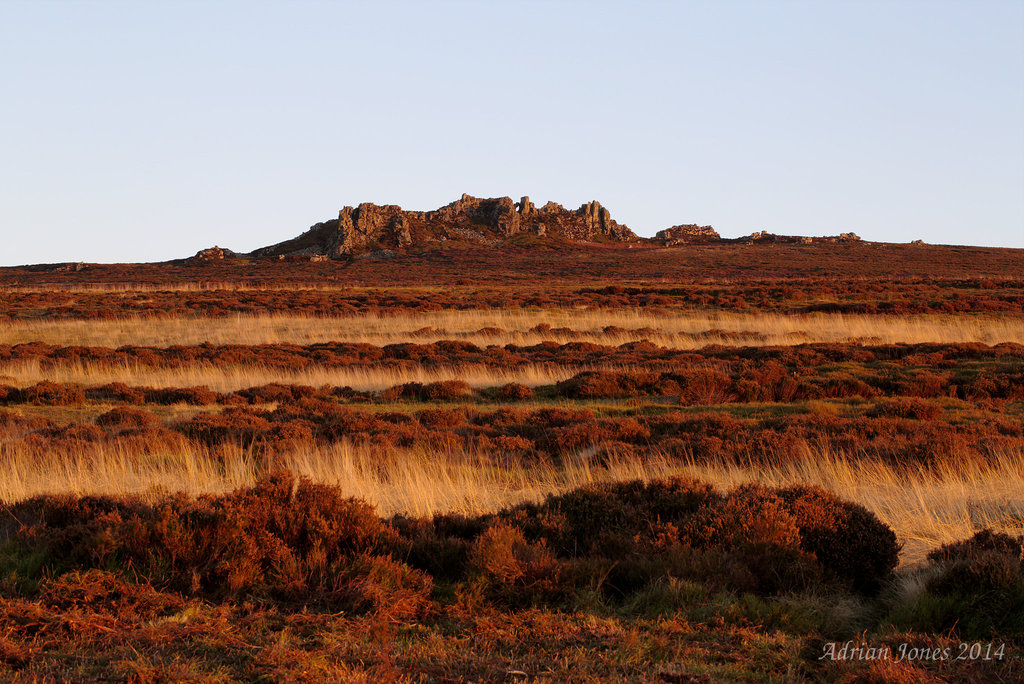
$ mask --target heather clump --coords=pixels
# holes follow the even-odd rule
[[[329,599],[342,588],[337,579],[358,555],[389,554],[398,538],[366,504],[342,497],[336,488],[314,484],[285,474],[268,477],[255,486],[220,497],[205,496],[193,499],[178,495],[165,498],[152,505],[135,498],[93,497],[37,497],[10,508],[12,515],[23,523],[17,537],[44,550],[56,568],[111,568],[180,591],[212,597],[255,593],[292,600]],[[364,559],[366,567],[376,566]]]
[[[1009,637],[1024,638],[1024,539],[986,529],[978,532],[971,538],[942,546],[928,554],[929,563],[910,578],[918,582],[918,590],[900,596],[888,619],[898,626],[914,630],[956,633],[965,639],[988,639],[994,633]]]

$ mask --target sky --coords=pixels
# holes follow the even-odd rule
[[[70,261],[103,262],[152,261],[183,257],[214,244],[243,252],[292,237],[348,205],[373,202],[429,211],[467,194],[484,197],[529,195],[538,206],[551,199],[572,209],[595,198],[640,236],[680,223],[712,224],[726,238],[763,230],[780,234],[829,235],[852,231],[869,240],[1024,247],[1024,1],[656,2],[523,2],[98,1],[0,0],[0,265]]]

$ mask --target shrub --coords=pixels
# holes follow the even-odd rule
[[[250,443],[259,438],[267,436],[273,426],[264,413],[241,407],[230,407],[219,413],[201,413],[173,427],[189,437],[210,445],[226,441]]]
[[[124,407],[118,407],[100,415],[96,419],[96,424],[102,427],[122,430],[133,429],[143,429],[156,426],[160,423],[159,418],[150,412],[143,409]]]
[[[74,405],[85,403],[85,393],[82,388],[74,385],[58,384],[46,381],[42,381],[22,390],[22,401],[33,404],[53,406]]]
[[[426,409],[418,413],[417,417],[420,423],[425,427],[433,429],[448,429],[456,427],[465,420],[466,415],[463,410],[435,409]]]
[[[734,400],[736,395],[732,380],[727,374],[717,370],[706,368],[686,371],[678,376],[681,387],[680,402],[687,405],[721,404]]]
[[[543,504],[525,504],[502,513],[503,517],[511,520],[532,539],[544,539],[559,555],[597,555],[615,557],[652,546],[664,545],[665,540],[658,538],[669,531],[664,525],[681,521],[696,512],[703,504],[720,496],[708,485],[689,478],[674,478],[646,483],[638,481],[595,485],[577,489],[562,495],[548,497]]]
[[[49,606],[63,610],[73,610],[87,607],[93,610],[99,608],[113,610],[121,620],[152,620],[162,616],[178,612],[184,607],[185,601],[174,593],[158,591],[148,584],[129,582],[110,571],[91,569],[83,571],[73,571],[45,581],[40,585],[40,598]]]
[[[85,392],[88,398],[103,401],[115,401],[137,405],[144,404],[146,399],[145,389],[131,387],[123,383],[110,383],[102,386],[91,388]]]
[[[509,383],[499,388],[496,393],[497,398],[504,401],[518,401],[532,398],[535,395],[533,389],[526,385],[518,383]]]
[[[993,635],[1024,636],[1024,572],[1022,556],[1022,539],[983,529],[970,539],[943,546],[929,554],[931,566],[924,571],[926,581],[924,591],[913,596],[910,601],[897,606],[890,618],[894,624],[916,630],[957,632],[964,639],[986,639]]]
[[[226,594],[252,593],[297,600],[351,600],[337,578],[359,575],[351,566],[355,557],[391,552],[398,538],[365,503],[341,497],[337,488],[300,481],[285,473],[262,479],[253,487],[218,497],[204,496],[193,500],[181,495],[167,498],[152,507],[135,498],[91,497],[36,497],[11,508],[12,515],[25,523],[18,538],[41,548],[58,568],[83,568],[115,567],[182,591],[216,597]],[[423,588],[422,578],[407,577],[410,586]]]
[[[587,371],[578,374],[567,380],[562,381],[556,384],[556,393],[561,396],[580,399],[613,397],[618,395],[623,391],[620,385],[618,374],[606,371]]]
[[[1008,534],[994,531],[990,529],[985,529],[978,532],[969,539],[944,545],[928,554],[928,560],[939,562],[969,559],[978,554],[985,552],[995,552],[1020,559],[1024,557],[1024,537],[1014,537]]]
[[[794,486],[778,490],[778,495],[793,518],[799,531],[801,548],[814,555],[826,570],[858,591],[871,594],[877,593],[896,567],[900,548],[893,531],[862,506],[843,501],[833,494],[817,487]]]
[[[434,581],[427,573],[413,568],[389,556],[362,553],[340,567],[334,579],[333,602],[354,613],[371,613],[393,620],[409,620],[423,617],[432,607],[430,596]]]
[[[146,389],[146,403],[169,405],[181,403],[192,405],[207,405],[216,403],[218,399],[217,393],[204,386],[185,388],[164,388],[152,390]]]
[[[749,485],[736,489],[726,497],[709,501],[687,521],[684,539],[689,544],[703,547],[719,545],[735,546],[746,544],[774,544],[782,546],[799,546],[800,534],[794,518],[788,511],[784,501],[773,492],[761,486]]]
[[[907,418],[919,420],[933,420],[941,416],[941,407],[926,400],[915,398],[896,398],[880,402],[866,414],[871,417],[882,416],[901,418]]]
[[[945,563],[940,573],[928,581],[927,586],[928,590],[937,594],[956,594],[964,592],[983,593],[1009,589],[1021,581],[1021,564],[1018,558],[1006,553],[993,550],[974,551],[970,556],[962,556]]]
[[[468,383],[460,380],[447,380],[449,381],[432,382],[424,385],[421,391],[421,396],[424,400],[429,401],[448,400],[469,397],[472,393],[472,389]]]
[[[492,597],[514,607],[526,606],[541,602],[564,601],[572,596],[567,594],[561,566],[543,542],[528,542],[521,531],[507,522],[499,521],[486,528],[473,544],[470,554],[470,565],[482,579],[487,593]]]
[[[285,385],[277,383],[272,383],[266,385],[240,390],[235,394],[245,398],[250,403],[296,402],[301,399],[320,396],[321,392],[312,387],[301,385]]]
[[[432,519],[412,519],[397,515],[390,523],[408,543],[407,561],[411,566],[425,570],[439,581],[455,582],[464,578],[469,566],[469,555],[472,541],[478,537],[486,526],[483,518],[469,518],[456,514],[437,515]]]

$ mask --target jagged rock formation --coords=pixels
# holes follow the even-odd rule
[[[721,240],[720,235],[710,226],[699,226],[695,224],[682,224],[657,232],[654,239],[667,246],[716,242]]]
[[[723,238],[710,226],[681,224],[659,231],[654,238],[640,238],[625,226],[612,219],[609,210],[594,200],[572,211],[552,201],[538,208],[526,195],[516,203],[509,197],[479,198],[464,194],[460,199],[432,211],[408,211],[399,206],[368,203],[343,207],[337,218],[316,224],[298,237],[254,251],[246,256],[287,258],[293,260],[318,260],[332,258],[385,258],[438,245],[523,246],[536,244],[535,238],[543,238],[546,244],[558,246],[558,240],[581,243],[607,243],[629,245],[668,246],[698,244],[810,244],[859,242],[860,238],[852,233],[822,237],[778,235],[762,231],[741,238]],[[190,261],[207,262],[240,255],[215,247],[198,253]]]
[[[573,211],[550,201],[539,209],[525,196],[517,204],[509,197],[485,199],[464,195],[460,199],[434,211],[407,211],[398,206],[367,203],[341,209],[338,218],[314,225],[300,237],[254,251],[254,256],[273,256],[285,254],[322,254],[330,256],[352,256],[369,253],[407,249],[412,246],[448,242],[494,245],[520,234],[555,236],[578,242],[640,242],[640,238],[627,228],[612,219],[609,211],[597,202],[590,202]]]

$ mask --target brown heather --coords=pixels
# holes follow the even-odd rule
[[[164,264],[0,269],[0,653],[0,680],[15,682],[56,681],[1018,681],[1024,678],[1024,551],[1024,286],[1020,251],[853,243],[590,246],[518,236],[502,250],[461,246],[344,261],[231,257]],[[821,661],[823,644],[848,642],[952,651],[976,642],[1001,657],[904,661]],[[886,272],[898,260],[904,276]]]

